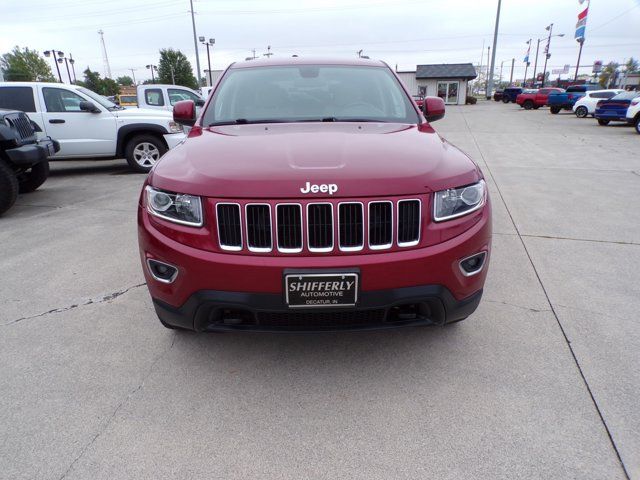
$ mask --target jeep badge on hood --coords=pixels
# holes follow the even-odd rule
[[[310,182],[306,182],[305,187],[300,188],[301,193],[305,194],[312,193],[317,193],[319,192],[324,193],[328,193],[332,195],[338,191],[338,187],[337,184],[311,184]]]

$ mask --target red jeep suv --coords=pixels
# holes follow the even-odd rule
[[[479,304],[486,275],[491,243],[491,212],[487,188],[481,170],[470,158],[435,132],[429,123],[444,117],[444,102],[438,97],[426,97],[422,113],[395,74],[385,63],[369,60],[315,60],[295,58],[246,61],[233,64],[225,71],[198,118],[192,101],[179,102],[174,108],[174,120],[191,127],[187,141],[167,153],[150,172],[140,197],[138,214],[140,254],[145,275],[157,314],[165,327],[200,331],[233,330],[271,331],[361,329],[452,323],[468,317]]]

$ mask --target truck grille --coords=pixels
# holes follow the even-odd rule
[[[20,140],[24,142],[25,141],[31,142],[36,140],[36,134],[30,121],[28,117],[24,113],[20,112],[21,113],[9,114],[5,116],[5,120],[8,121],[10,127],[12,127],[18,134]]]
[[[366,244],[370,250],[385,250],[397,246],[403,248],[417,245],[420,239],[421,221],[421,201],[417,199],[406,199],[395,202],[386,199],[368,202],[310,202],[305,204],[297,203],[247,203],[242,207],[240,203],[216,203],[216,209],[218,238],[221,249],[231,251],[241,251],[244,247],[243,240],[246,236],[246,248],[252,252],[272,252],[274,244],[280,253],[300,253],[306,247],[310,253],[331,252],[337,247],[342,252],[354,252],[363,250]]]

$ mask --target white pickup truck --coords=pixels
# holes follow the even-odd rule
[[[92,91],[80,86],[55,83],[35,82],[0,82],[0,108],[25,111],[40,130],[40,135],[55,138],[60,144],[60,150],[52,159],[95,158],[120,158],[124,156],[132,169],[139,172],[148,172],[165,152],[183,141],[186,136],[181,125],[174,123],[171,112],[147,109],[124,109]]]
[[[157,84],[146,84],[137,86],[137,95],[138,107],[145,108],[172,111],[174,106],[178,101],[187,100],[192,100],[198,108],[203,106],[205,102],[202,96],[197,92],[187,87],[177,85]]]

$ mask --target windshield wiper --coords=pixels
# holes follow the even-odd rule
[[[290,123],[290,120],[276,119],[269,119],[249,120],[244,118],[240,118],[232,121],[228,121],[214,122],[209,124],[208,127],[216,126],[233,125],[256,124],[279,123]]]

